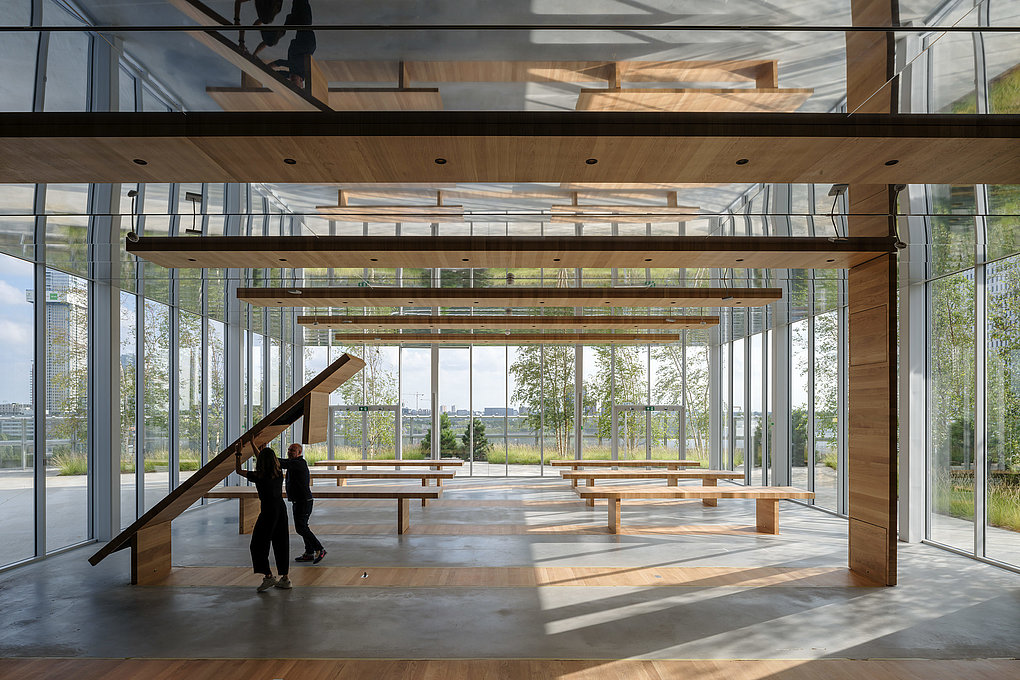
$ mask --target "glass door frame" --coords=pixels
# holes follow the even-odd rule
[[[611,460],[619,460],[619,430],[620,412],[645,411],[645,440],[646,460],[651,460],[651,417],[653,412],[679,412],[680,416],[678,428],[678,460],[686,459],[686,413],[683,405],[635,404],[614,404],[612,408],[611,421]]]
[[[360,412],[361,416],[361,431],[362,435],[361,448],[361,460],[367,460],[368,444],[368,412],[394,412],[394,431],[395,458],[398,460],[402,459],[401,425],[400,409],[399,405],[348,405],[330,405],[328,413],[327,446],[327,456],[333,460],[334,442],[334,425],[336,413]]]

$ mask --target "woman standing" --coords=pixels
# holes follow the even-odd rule
[[[253,528],[250,547],[254,573],[265,575],[257,590],[260,594],[272,587],[289,590],[292,585],[288,577],[289,567],[289,531],[286,508],[282,493],[283,477],[280,464],[274,450],[265,446],[257,454],[255,471],[246,471],[241,468],[240,452],[235,452],[235,467],[238,474],[255,483],[260,502],[260,512]],[[278,581],[273,576],[269,560],[270,548],[272,548],[280,577]]]

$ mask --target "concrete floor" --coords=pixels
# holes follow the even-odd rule
[[[86,561],[95,545],[0,574],[0,656],[262,658],[647,658],[728,659],[921,658],[944,659],[1017,657],[1020,646],[1020,576],[928,546],[900,544],[900,585],[893,588],[813,587],[603,586],[475,587],[311,587],[256,595],[252,587],[135,587],[128,585],[129,553],[121,550],[93,569]],[[843,567],[846,553],[846,521],[791,503],[783,503],[780,535],[626,535],[536,534],[506,536],[359,534],[321,536],[329,551],[325,564],[371,570],[378,567],[549,566],[618,567],[622,573],[634,566]],[[576,498],[560,479],[459,479],[445,488],[444,500],[485,500],[487,505],[452,504],[412,509],[412,525],[469,525],[605,523],[605,508],[587,509],[579,502],[551,505],[491,504],[519,500],[571,501]],[[174,522],[175,565],[249,566],[248,537],[236,534],[236,504],[227,501],[187,513]],[[624,507],[624,525],[753,525],[753,503],[722,501],[716,509],[693,504]],[[318,505],[312,524],[393,523],[395,512],[389,505],[351,508],[340,503]]]

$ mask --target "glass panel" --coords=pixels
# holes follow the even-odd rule
[[[201,317],[182,311],[178,315],[179,330],[177,347],[178,357],[178,447],[180,480],[182,481],[200,467],[202,456],[202,416],[203,406],[202,383],[202,348]]]
[[[1020,326],[1017,322],[1020,317],[1020,255],[991,264],[987,267],[987,345],[986,349],[987,373],[986,397],[987,401],[987,444],[988,450],[986,556],[1013,564],[1020,564]]]
[[[929,111],[935,113],[977,114],[976,101],[974,38],[969,34],[951,33],[942,35],[938,41],[932,45],[930,50],[931,68]],[[965,12],[962,2],[957,11]]]
[[[530,403],[526,403],[529,427],[535,431],[540,423],[544,424],[543,439],[543,460],[574,458],[575,383],[576,369],[576,350],[574,346],[564,345],[542,345],[541,362],[543,366],[540,403],[536,409],[532,395]],[[517,376],[517,385],[521,384],[524,376]],[[521,354],[528,349],[522,346]],[[527,384],[532,385],[534,380],[529,380]]]
[[[145,486],[144,490],[145,512],[165,496],[170,489],[169,472],[169,420],[170,386],[169,365],[170,309],[166,305],[146,299],[144,306],[144,353],[143,376],[144,394],[143,453]]]
[[[720,346],[719,350],[721,379],[719,411],[721,466],[725,469],[733,469],[733,463],[730,446],[730,417],[731,413],[730,406],[730,366],[729,353],[732,346],[728,343]],[[725,318],[720,322],[725,324]]]
[[[34,258],[35,222],[33,215],[34,209],[35,185],[27,184],[0,184],[0,251],[30,260]]]
[[[809,394],[810,390],[809,371],[810,362],[809,351],[809,321],[806,319],[792,324],[790,328],[791,336],[790,416],[791,420],[791,485],[809,490],[808,458],[810,445],[809,436],[810,425],[809,410]]]
[[[481,420],[475,427],[478,441],[475,442],[475,455],[471,456],[471,450],[468,445],[470,413],[470,353],[468,347],[439,347],[439,403],[441,412],[440,437],[441,455],[445,457],[456,456],[466,460],[482,463],[486,462],[487,442]],[[431,446],[431,437],[427,436],[427,443]],[[424,446],[422,452],[428,452],[428,446]],[[469,472],[474,470],[473,462]],[[444,422],[449,425],[444,429]]]
[[[431,427],[430,409],[431,381],[431,350],[427,348],[401,348],[401,369],[403,373],[400,387],[401,391],[400,400],[402,412],[402,456],[406,458],[423,457],[421,444]]]
[[[976,211],[975,190],[973,186],[965,185],[934,185],[929,187],[932,203],[932,213],[937,216],[930,217],[930,241],[931,245],[930,276],[937,276],[973,266],[975,262],[975,220],[973,216]]]
[[[1020,252],[1020,185],[992,185],[988,187],[989,216],[987,219],[988,259],[995,259]]]
[[[363,458],[363,421],[361,412],[346,410],[334,410],[332,414],[332,448],[330,452],[330,458],[336,460],[359,460]]]
[[[582,351],[583,371],[583,382],[582,405],[583,412],[582,435],[582,459],[609,459],[610,452],[611,403],[609,397],[606,376],[610,375],[609,346],[585,346]]]
[[[0,566],[32,557],[35,551],[34,494],[34,427],[32,390],[33,368],[34,310],[31,302],[34,298],[33,265],[6,255],[0,255],[0,333],[3,337],[4,352],[0,356],[0,367],[6,379],[0,383],[0,472],[3,482],[0,492],[0,505],[4,510],[4,517],[0,525],[0,544],[4,545]]]
[[[137,424],[136,401],[137,327],[136,296],[121,291],[120,298],[120,408],[121,444],[120,448],[121,528],[125,528],[133,522],[136,517],[136,447]]]
[[[257,423],[265,414],[263,404],[264,382],[264,337],[259,334],[252,334],[252,365],[249,383],[250,387],[250,397],[252,408],[252,424]]]
[[[934,281],[930,284],[929,387],[928,429],[931,437],[930,466],[931,509],[930,536],[934,540],[969,551],[973,551],[974,491],[974,294],[973,270]]]
[[[89,105],[87,90],[89,82],[90,44],[90,36],[84,32],[50,32],[49,39],[44,107],[44,111],[87,111]],[[81,22],[70,16],[66,10],[50,0],[44,4],[44,20],[50,25],[71,26],[80,26]]]
[[[814,325],[814,394],[815,426],[814,479],[815,504],[833,510],[837,510],[838,476],[837,456],[839,431],[838,388],[838,315],[836,310],[815,316]]]
[[[767,433],[762,415],[764,411],[763,400],[763,381],[767,367],[764,363],[763,356],[763,350],[764,334],[758,333],[750,337],[751,354],[748,368],[751,380],[750,386],[751,392],[750,410],[751,418],[749,427],[753,437],[752,442],[753,459],[752,484],[761,484],[764,444]]]
[[[1020,43],[1013,34],[985,33],[983,37],[985,52],[985,66],[988,78],[989,113],[1020,113]],[[1017,26],[1020,22],[1020,5],[1009,1],[995,0],[989,4],[990,26]]]
[[[732,383],[733,393],[732,397],[733,439],[733,470],[744,470],[745,455],[746,451],[745,444],[745,438],[746,424],[744,416],[745,393],[744,374],[745,361],[744,350],[744,339],[739,339],[732,342],[732,358],[733,362]]]
[[[89,184],[53,184],[46,187],[46,235],[47,245],[46,262],[56,268],[76,274],[88,275],[88,206]]]
[[[226,386],[225,373],[225,327],[222,323],[209,320],[207,324],[207,341],[205,362],[207,435],[204,462],[218,455],[226,447],[225,390]]]
[[[46,550],[51,551],[88,538],[88,356],[88,283],[84,280],[62,272],[46,269],[46,377],[47,435]]]
[[[35,67],[38,39],[38,35],[31,33],[5,33],[0,40],[0,111],[9,112],[31,112],[35,81]],[[5,17],[4,24],[26,26],[30,24],[30,3],[23,0],[0,0],[0,16]]]
[[[496,476],[507,475],[508,459],[507,427],[509,419],[508,406],[508,348],[499,346],[475,346],[472,351],[473,410],[482,412],[474,418],[480,422],[475,428],[484,428],[486,438],[490,446],[486,454],[488,465],[486,470],[476,466],[476,474]]]

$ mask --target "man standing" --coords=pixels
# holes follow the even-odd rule
[[[287,460],[280,461],[283,468],[287,470],[286,481],[286,494],[292,505],[295,528],[304,541],[304,553],[295,559],[299,562],[309,562],[318,563],[327,555],[322,545],[309,528],[308,522],[313,509],[313,501],[310,485],[309,467],[303,457],[302,444],[294,443],[289,446]]]

